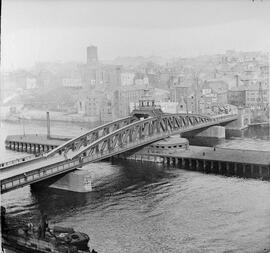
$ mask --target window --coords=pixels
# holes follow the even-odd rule
[[[37,245],[33,243],[31,243],[30,246],[34,248],[37,248]]]

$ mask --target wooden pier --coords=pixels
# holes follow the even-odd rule
[[[10,135],[6,137],[5,144],[6,148],[12,150],[21,152],[25,152],[35,154],[37,154],[49,151],[55,148],[71,139],[73,137],[56,136],[52,136],[48,137],[47,135],[35,134],[28,134],[26,135]]]
[[[188,150],[158,151],[160,152],[148,152],[145,149],[132,154],[128,154],[124,157],[120,155],[120,158],[131,159],[139,161],[149,161],[161,163],[165,165],[173,166],[188,170],[201,171],[207,173],[212,173],[230,176],[236,176],[248,178],[255,178],[265,180],[270,180],[270,152],[268,151],[245,150],[225,148],[219,148],[195,146],[191,146]]]

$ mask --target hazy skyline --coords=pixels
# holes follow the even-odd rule
[[[2,46],[1,65],[4,70],[19,68],[28,68],[36,62],[47,61],[75,61],[86,62],[86,47],[91,44],[99,47],[99,57],[102,61],[124,56],[148,56],[153,55],[165,57],[186,57],[207,54],[221,53],[229,49],[248,51],[260,50],[269,51],[270,39],[269,31],[270,23],[270,1],[212,1],[132,1],[115,1],[57,0],[53,1],[37,0],[2,0]]]

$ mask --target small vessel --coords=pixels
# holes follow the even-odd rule
[[[31,223],[19,228],[15,231],[10,231],[6,226],[4,215],[2,215],[6,212],[1,210],[2,236],[2,248],[7,250],[11,250],[16,252],[39,253],[49,253],[47,252],[56,253],[96,253],[95,250],[90,251],[89,242],[89,236],[85,233],[74,231],[74,228],[56,226],[50,229],[46,220],[46,216],[42,216],[41,223],[39,226],[34,226]]]

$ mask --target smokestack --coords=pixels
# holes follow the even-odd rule
[[[47,112],[47,138],[48,138],[52,137],[50,135],[50,119],[49,112]]]
[[[95,46],[90,46],[88,47],[87,48],[87,64],[96,63],[98,60],[98,48]]]
[[[238,89],[239,85],[239,75],[237,75],[239,74],[235,75],[236,81],[236,86]]]

